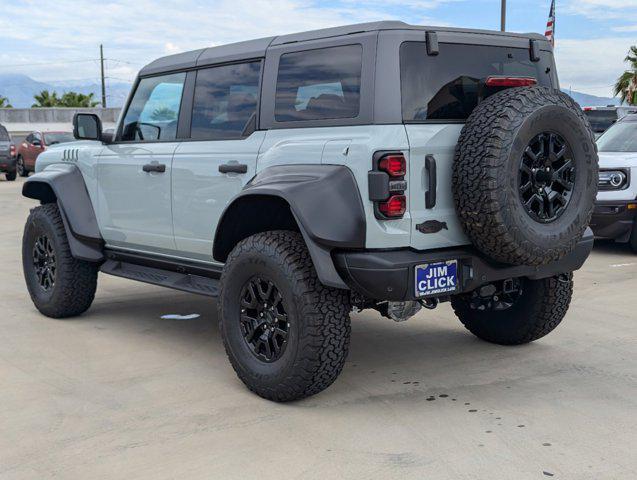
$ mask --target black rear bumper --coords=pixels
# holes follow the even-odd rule
[[[471,246],[422,252],[407,249],[375,251],[376,250],[341,252],[333,254],[337,270],[349,287],[370,299],[399,301],[416,299],[415,286],[415,266],[419,265],[447,260],[458,260],[458,289],[454,294],[470,291],[484,284],[509,278],[526,277],[533,279],[544,278],[576,270],[581,267],[592,250],[594,239],[592,231],[588,229],[572,253],[561,260],[541,267],[523,266],[513,266],[494,263],[487,259]]]
[[[629,209],[629,205],[637,204],[637,201],[604,201],[596,202],[594,211],[591,223],[591,227],[596,237],[601,238],[613,239],[622,242],[627,242],[633,230],[634,224],[637,218],[637,209]]]

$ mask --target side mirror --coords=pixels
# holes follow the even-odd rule
[[[32,145],[36,147],[41,147],[42,145],[40,140],[35,139],[31,142],[31,146]]]
[[[100,118],[96,114],[80,113],[74,114],[73,123],[73,132],[75,139],[94,140],[101,141],[102,137],[102,126]]]

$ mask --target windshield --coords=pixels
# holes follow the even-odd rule
[[[616,124],[600,137],[597,142],[599,151],[602,152],[637,152],[637,122],[633,121],[624,121]]]
[[[70,142],[75,140],[72,133],[61,132],[63,133],[44,133],[45,143],[50,146],[55,144],[62,143]]]
[[[585,110],[584,112],[588,119],[594,132],[599,133],[603,132],[609,128],[613,123],[617,121],[618,116],[616,110]]]

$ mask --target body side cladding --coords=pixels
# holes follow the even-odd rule
[[[101,262],[104,258],[102,250],[104,243],[99,230],[94,210],[81,173],[78,167],[74,165],[63,165],[55,164],[28,178],[23,185],[22,192],[23,196],[39,200],[42,204],[57,202],[65,227],[72,255],[76,258],[87,261],[96,262]]]
[[[338,288],[348,288],[336,270],[330,252],[336,248],[359,249],[365,246],[366,223],[362,201],[354,176],[347,167],[336,165],[296,165],[271,166],[257,174],[225,210],[218,225],[214,240],[213,255],[215,260],[224,262],[234,245],[247,236],[263,231],[273,229],[267,227],[267,223],[260,219],[254,228],[240,232],[232,228],[232,224],[236,222],[241,203],[246,201],[259,202],[272,202],[274,197],[278,203],[289,209],[293,221],[305,240],[319,278],[323,284]],[[279,229],[282,222],[280,218],[275,221],[274,229]]]

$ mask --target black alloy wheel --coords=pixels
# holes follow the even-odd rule
[[[56,257],[52,241],[47,236],[43,234],[36,239],[33,249],[33,263],[35,272],[39,286],[45,291],[51,290],[55,284],[56,272],[57,268]]]
[[[522,284],[520,278],[515,278],[486,285],[473,291],[468,300],[469,308],[473,310],[484,311],[497,311],[506,310],[512,307],[519,299],[523,293]]]
[[[519,175],[519,193],[526,212],[535,220],[542,223],[549,223],[559,218],[566,209],[572,196],[575,179],[575,168],[570,147],[560,135],[550,132],[542,132],[531,139],[523,154],[520,164]]]
[[[274,362],[280,358],[286,349],[290,325],[281,294],[272,281],[257,276],[250,279],[244,286],[241,293],[241,313],[240,320],[243,337],[250,350],[259,360],[269,363]]]

